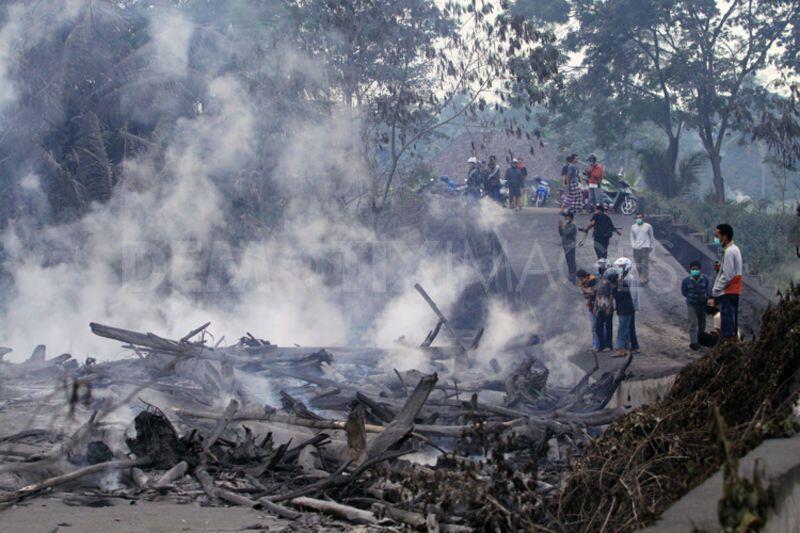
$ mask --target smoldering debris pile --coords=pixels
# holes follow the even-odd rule
[[[43,348],[22,364],[3,363],[1,387],[5,409],[65,413],[78,429],[63,435],[54,421],[48,428],[33,425],[42,417],[25,414],[28,424],[0,438],[2,503],[23,503],[26,498],[46,494],[89,505],[115,498],[143,501],[161,499],[250,507],[306,527],[334,519],[354,523],[459,531],[485,527],[525,527],[541,520],[584,444],[620,413],[606,407],[625,374],[630,358],[616,371],[593,380],[591,371],[571,390],[547,385],[548,370],[533,356],[538,338],[534,334],[512,341],[505,349],[517,364],[505,369],[493,360],[491,376],[472,368],[471,356],[480,343],[480,332],[466,345],[459,340],[433,302],[428,301],[441,319],[420,347],[435,372],[378,370],[385,351],[368,348],[280,348],[249,334],[228,348],[208,343],[205,324],[177,340],[92,323],[93,333],[120,342],[133,356],[117,362],[80,364],[68,355],[47,360]],[[280,391],[273,406],[258,400],[258,388]],[[449,347],[431,345],[441,329],[452,335]],[[36,400],[24,400],[32,391],[41,391]]]
[[[633,531],[653,521],[672,503],[720,469],[726,459],[724,441],[734,457],[743,455],[769,437],[793,434],[797,429],[792,421],[792,412],[800,394],[800,286],[794,286],[784,295],[778,305],[764,313],[758,338],[738,344],[724,344],[683,369],[669,394],[663,401],[627,414],[612,424],[604,434],[587,448],[566,487],[559,506],[560,522],[575,531]],[[755,522],[748,524],[730,524],[730,531],[756,530]],[[723,424],[716,423],[715,409],[719,414]],[[720,427],[726,428],[724,437],[720,435]]]

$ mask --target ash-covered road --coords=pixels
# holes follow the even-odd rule
[[[557,230],[560,214],[556,208],[526,208],[519,212],[504,211],[495,228],[516,277],[521,300],[540,326],[545,339],[545,353],[558,360],[566,359],[585,370],[594,366],[594,357],[591,352],[590,320],[579,289],[568,282],[563,251]],[[650,283],[640,292],[640,309],[637,313],[637,331],[642,351],[635,356],[631,369],[633,379],[658,377],[674,373],[698,355],[688,348],[688,338],[685,329],[685,304],[680,292],[680,282],[687,272],[659,242],[651,255]],[[613,214],[612,218],[624,235],[612,237],[609,254],[610,262],[619,257],[634,258],[630,243],[630,230],[634,218]],[[583,246],[578,248],[576,256],[577,267],[592,271],[596,258],[590,233]],[[599,353],[601,372],[619,366],[622,360]],[[585,227],[589,220],[589,214],[578,214],[575,221],[579,228]],[[585,235],[579,232],[579,241]]]

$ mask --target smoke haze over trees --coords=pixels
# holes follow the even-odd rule
[[[353,308],[359,292],[333,294],[315,261],[352,252],[342,243],[375,241],[415,212],[404,206],[403,175],[415,163],[414,152],[445,124],[490,107],[529,106],[543,101],[557,74],[551,34],[536,31],[531,23],[488,2],[440,4],[422,0],[349,2],[288,0],[222,2],[199,0],[185,1],[40,0],[3,3],[0,64],[2,131],[0,135],[0,225],[3,229],[5,342],[25,346],[30,337],[57,344],[76,337],[89,321],[101,319],[141,328],[185,329],[214,316],[223,331],[239,332],[243,328],[282,330],[282,342],[343,343],[378,325],[387,297]],[[438,267],[426,260],[427,253],[417,253],[407,266],[408,274],[424,280]],[[440,297],[456,298],[464,276],[454,275]],[[522,136],[524,125],[506,121],[503,126]],[[258,295],[266,284],[273,288],[269,299]],[[322,323],[313,333],[300,323]],[[357,266],[364,251],[347,260]],[[53,317],[47,326],[33,317]],[[47,339],[33,333],[44,325]],[[234,291],[233,299],[219,297],[221,292]]]

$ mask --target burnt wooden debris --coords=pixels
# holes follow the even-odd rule
[[[232,346],[212,342],[206,322],[177,341],[154,334],[92,323],[92,333],[119,343],[131,356],[114,362],[77,361],[68,354],[49,358],[41,345],[26,362],[15,364],[0,359],[0,391],[7,406],[22,401],[22,390],[39,390],[26,427],[7,428],[0,438],[0,506],[45,494],[60,494],[81,488],[79,502],[115,497],[141,501],[165,499],[247,507],[308,526],[325,515],[343,523],[468,532],[493,512],[506,521],[512,513],[528,512],[513,498],[475,497],[464,495],[459,506],[447,504],[430,487],[430,479],[456,480],[467,472],[477,480],[507,475],[489,459],[495,446],[502,446],[507,464],[534,465],[524,474],[534,498],[543,501],[558,492],[563,477],[585,443],[621,413],[606,407],[626,373],[630,358],[615,372],[595,378],[593,370],[571,389],[548,386],[548,369],[535,357],[536,335],[514,340],[485,367],[470,369],[482,332],[461,339],[421,286],[416,286],[439,320],[422,345],[402,348],[418,350],[429,362],[429,373],[385,367],[392,351],[365,347],[279,347],[248,333]],[[432,346],[441,328],[447,331],[451,346]],[[114,472],[115,484],[103,483]],[[111,438],[115,431],[125,439]]]

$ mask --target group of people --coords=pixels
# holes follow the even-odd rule
[[[613,351],[615,356],[622,357],[640,350],[636,329],[636,314],[639,308],[640,287],[648,285],[650,256],[655,243],[652,225],[644,221],[644,213],[638,212],[630,229],[630,241],[634,257],[633,261],[626,257],[621,257],[610,263],[608,259],[609,242],[613,234],[623,235],[604,211],[602,204],[598,204],[587,228],[579,229],[574,220],[574,213],[569,209],[562,211],[558,229],[565,255],[569,280],[577,283],[582,292],[592,326],[592,347],[596,352]],[[743,269],[741,252],[733,240],[733,228],[727,224],[720,224],[716,229],[715,241],[722,256],[714,265],[716,276],[712,284],[702,272],[701,262],[697,260],[689,263],[689,275],[681,282],[681,292],[686,301],[690,348],[697,351],[701,346],[712,346],[723,340],[734,340],[738,338],[738,305],[743,283],[742,273]],[[594,247],[597,260],[592,271],[576,268],[576,250],[583,242],[577,243],[578,231],[588,233],[589,229],[594,231]],[[711,315],[715,325],[710,332],[706,332],[706,318]],[[617,337],[613,337],[613,316],[618,316]]]
[[[640,351],[636,330],[636,313],[639,308],[639,284],[632,270],[632,263],[628,258],[622,257],[610,264],[605,258],[598,259],[593,273],[580,268],[576,273],[578,285],[581,289],[592,326],[592,349],[598,352],[612,351],[614,356],[623,357]],[[617,336],[615,342],[613,335],[613,318],[615,313],[618,318]]]
[[[702,264],[698,259],[689,263],[689,275],[682,281],[681,292],[686,302],[689,326],[690,348],[696,351],[701,346],[711,347],[722,341],[736,341],[739,337],[738,313],[739,309],[739,298],[743,288],[743,263],[740,248],[733,242],[734,230],[729,224],[721,224],[716,227],[715,236],[715,243],[720,251],[721,257],[713,266],[716,273],[713,285],[702,272]],[[712,316],[713,326],[709,333],[706,330],[707,316]]]
[[[559,223],[558,231],[561,238],[568,269],[568,278],[574,283],[576,275],[575,251],[584,241],[577,242],[577,235],[579,231],[587,234],[592,231],[595,255],[598,260],[607,259],[610,245],[610,241],[614,234],[622,235],[620,228],[616,227],[603,204],[597,204],[586,228],[578,228],[574,221],[574,211],[567,209],[561,211],[562,219]],[[649,270],[650,254],[654,245],[654,235],[652,226],[644,220],[644,213],[640,212],[635,215],[635,220],[630,232],[630,240],[634,255],[634,262],[642,284],[646,285],[649,281]]]
[[[563,183],[565,188],[565,194],[562,204],[562,209],[577,212],[585,206],[581,187],[578,154],[573,153],[566,158],[566,162],[561,171]],[[590,206],[602,205],[604,201],[601,185],[604,177],[604,169],[593,153],[586,158],[588,164],[583,172],[588,188],[588,201]]]
[[[517,158],[512,159],[508,168],[502,174],[495,155],[491,155],[488,161],[479,160],[475,157],[468,158],[467,195],[471,200],[476,201],[485,196],[501,204],[505,204],[502,192],[503,184],[508,188],[508,207],[514,210],[522,210],[522,197],[528,172],[521,159]]]
[[[610,240],[613,234],[623,235],[605,212],[604,204],[598,204],[586,228],[578,228],[574,220],[574,212],[570,209],[562,210],[558,229],[567,265],[569,281],[578,283],[582,291],[592,326],[592,346],[595,351],[615,351],[614,355],[622,357],[640,350],[636,329],[636,313],[639,308],[639,287],[648,283],[649,267],[649,252],[653,246],[653,230],[651,225],[645,222],[643,213],[637,213],[631,232],[631,243],[634,249],[635,262],[622,256],[609,265],[608,256]],[[576,250],[583,242],[577,243],[578,231],[587,233],[593,230],[594,248],[597,259],[593,272],[576,268]],[[613,319],[615,312],[618,318],[616,343],[613,336]]]

